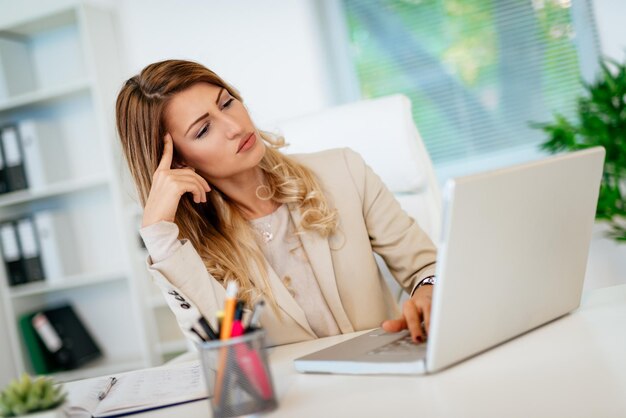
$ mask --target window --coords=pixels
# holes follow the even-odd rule
[[[591,44],[597,45],[593,27],[590,5],[583,0],[576,0],[584,6],[578,8],[585,18],[583,30],[576,31],[572,0],[342,0],[343,11],[347,24],[350,56],[357,75],[360,92],[364,99],[399,93],[407,95],[412,100],[414,120],[436,166],[480,157],[490,153],[527,147],[536,150],[538,143],[544,140],[543,132],[530,127],[528,123],[551,121],[554,110],[571,117],[576,105],[576,97],[581,91],[580,38],[593,38]],[[597,61],[594,51],[591,61]]]

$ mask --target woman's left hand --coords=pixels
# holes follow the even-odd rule
[[[382,328],[388,332],[397,332],[407,328],[409,329],[413,341],[418,342],[426,341],[426,337],[429,332],[433,285],[423,285],[418,288],[410,299],[405,302],[402,307],[402,317],[398,319],[387,320],[382,323]]]

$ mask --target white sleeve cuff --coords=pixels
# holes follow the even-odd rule
[[[176,252],[182,245],[178,238],[179,230],[177,225],[173,222],[161,221],[140,229],[139,231],[153,263],[157,263],[166,259]]]

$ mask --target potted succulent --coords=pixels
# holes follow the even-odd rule
[[[554,123],[534,124],[533,126],[542,129],[550,137],[540,146],[549,152],[572,151],[601,145],[607,150],[596,215],[597,219],[605,222],[608,226],[606,235],[617,242],[626,243],[626,65],[608,59],[600,63],[601,71],[597,80],[590,84],[584,83],[585,94],[577,99],[577,121],[570,121],[560,114],[556,114]]]
[[[33,379],[25,372],[19,380],[15,379],[0,393],[0,417],[55,418],[62,418],[66,417],[63,407],[67,394],[62,392],[62,385],[56,385],[52,379],[43,377]]]

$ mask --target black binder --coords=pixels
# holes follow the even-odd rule
[[[0,132],[0,135],[3,149],[2,150],[4,161],[4,172],[8,191],[14,191],[28,188],[24,165],[24,157],[18,130],[16,125],[5,125]]]
[[[61,341],[61,347],[52,353],[58,366],[66,370],[74,369],[102,356],[101,350],[70,304],[60,306],[43,310],[40,313],[44,315],[51,326],[53,331]],[[35,325],[36,331],[47,347],[46,341],[42,337],[41,330]],[[36,321],[37,314],[33,320]]]
[[[8,282],[10,286],[20,285],[27,282],[28,280],[23,267],[22,258],[18,237],[16,225],[11,221],[0,224],[0,241],[2,249],[2,257],[5,264],[8,278]]]
[[[16,224],[18,233],[18,242],[20,247],[22,259],[23,269],[25,275],[26,281],[31,282],[45,280],[41,257],[41,248],[37,234],[35,225],[32,217],[26,217],[18,220]]]
[[[8,184],[6,178],[6,165],[4,157],[4,153],[2,143],[2,141],[0,141],[0,194],[2,194],[8,192]]]

